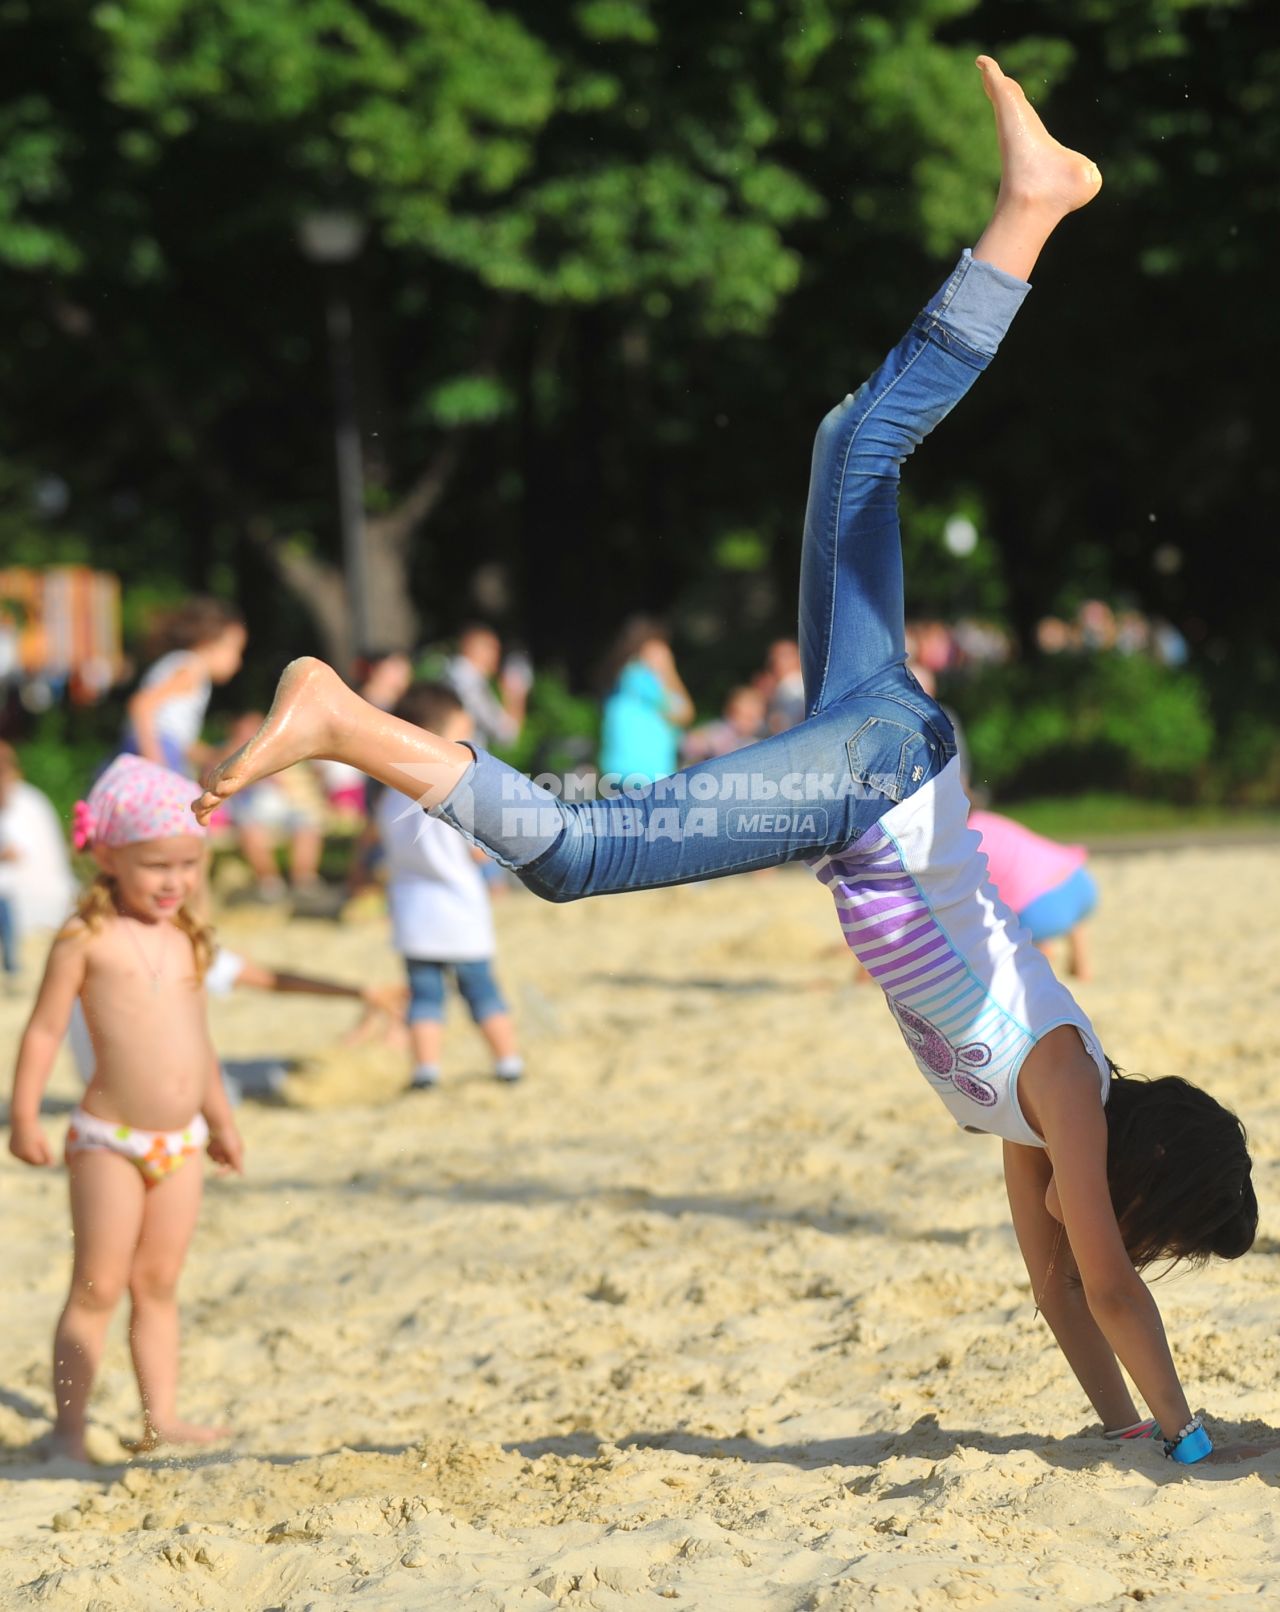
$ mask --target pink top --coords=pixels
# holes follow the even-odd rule
[[[989,878],[1006,905],[1019,915],[1036,899],[1059,886],[1088,860],[1084,846],[1061,844],[1038,834],[1018,823],[996,813],[974,810],[969,815],[969,826],[981,835],[981,851],[987,857]]]

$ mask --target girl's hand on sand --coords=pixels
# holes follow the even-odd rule
[[[34,1166],[50,1166],[54,1164],[54,1155],[47,1138],[38,1124],[19,1123],[12,1126],[9,1142],[9,1151],[21,1161]]]
[[[220,1167],[219,1174],[225,1175],[233,1172],[243,1175],[243,1161],[244,1151],[242,1139],[233,1124],[211,1131],[207,1149],[209,1155]]]

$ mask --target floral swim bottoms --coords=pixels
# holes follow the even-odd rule
[[[159,1132],[141,1129],[103,1119],[78,1106],[71,1115],[65,1143],[65,1154],[68,1160],[75,1152],[106,1151],[117,1153],[136,1166],[149,1189],[177,1170],[189,1159],[199,1154],[208,1140],[209,1132],[204,1116],[198,1113],[187,1127],[178,1132]]]

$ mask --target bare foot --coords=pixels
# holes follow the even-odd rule
[[[1102,176],[1091,159],[1062,145],[1049,134],[1018,82],[1005,76],[995,59],[984,55],[977,58],[986,93],[994,108],[1003,170],[998,204],[1037,207],[1059,218],[1089,203],[1101,188]]]
[[[77,1432],[60,1431],[55,1428],[32,1445],[32,1453],[49,1460],[67,1459],[80,1463],[88,1463],[90,1459],[86,1443],[86,1435],[83,1428]]]
[[[192,804],[195,815],[203,824],[222,801],[260,779],[302,761],[328,755],[341,737],[361,702],[328,665],[314,658],[305,657],[292,661],[283,671],[268,715],[256,734],[208,773],[203,794]]]
[[[126,1449],[135,1454],[149,1453],[164,1446],[175,1445],[208,1445],[229,1438],[234,1430],[225,1426],[203,1426],[176,1419],[159,1427],[149,1423],[141,1439],[121,1441]]]

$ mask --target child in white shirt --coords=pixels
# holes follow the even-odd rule
[[[488,893],[478,863],[484,858],[446,824],[427,815],[413,798],[388,788],[378,801],[374,817],[386,858],[387,892],[395,948],[405,960],[410,991],[408,1018],[413,1064],[411,1090],[431,1090],[439,1081],[446,971],[451,971],[474,1019],[494,1054],[496,1078],[511,1084],[525,1072],[508,1007],[492,973],[495,939]],[[424,682],[409,688],[394,713],[404,720],[463,742],[471,735],[474,726],[457,695],[444,685]]]

